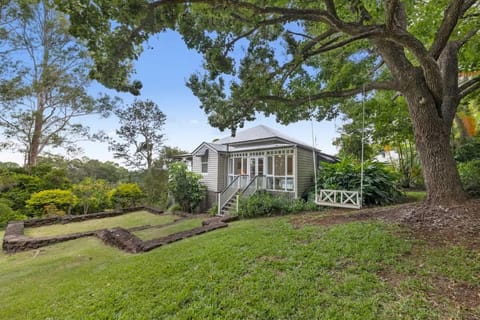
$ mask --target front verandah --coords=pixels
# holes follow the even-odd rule
[[[246,197],[250,196],[258,190],[266,190],[270,192],[280,192],[289,194],[294,197],[296,194],[295,162],[296,148],[283,148],[281,149],[276,149],[256,151],[234,152],[228,156],[227,175],[227,186],[222,192],[218,194],[218,213],[222,215],[225,207],[231,205],[234,199],[241,196]]]
[[[228,174],[227,185],[231,184],[237,176],[248,176],[248,181],[252,181],[257,176],[265,176],[265,189],[273,191],[296,192],[295,175],[295,148],[286,148],[284,149],[264,150],[260,151],[240,152],[231,153],[228,157],[228,163],[227,168]]]

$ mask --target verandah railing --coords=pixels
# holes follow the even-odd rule
[[[231,182],[222,192],[218,194],[218,199],[217,203],[218,209],[218,215],[221,215],[221,212],[223,208],[237,192],[243,189],[247,186],[250,181],[249,180],[249,176],[247,175],[239,175],[234,178]]]

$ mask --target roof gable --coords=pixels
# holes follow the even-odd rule
[[[326,161],[332,162],[336,161],[336,157],[323,153],[319,150],[305,143],[290,137],[276,130],[264,125],[260,125],[237,132],[236,137],[227,137],[217,140],[213,143],[204,142],[192,152],[192,156],[199,156],[204,154],[207,148],[215,152],[230,152],[259,149],[264,149],[268,147],[282,147],[294,145],[311,151],[313,150]]]
[[[193,156],[197,156],[205,154],[206,150],[211,150],[217,152],[222,152],[226,151],[226,146],[220,144],[203,142],[191,153]]]
[[[294,144],[305,145],[305,144],[278,131],[264,125],[259,125],[254,127],[237,132],[236,137],[226,137],[219,140],[215,141],[216,144],[227,144],[232,145],[239,144],[248,143],[260,140],[280,140],[284,142],[289,142]]]

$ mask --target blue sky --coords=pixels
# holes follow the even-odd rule
[[[143,83],[140,99],[150,99],[158,104],[167,117],[164,132],[166,136],[165,145],[178,147],[187,151],[191,151],[204,141],[209,141],[229,135],[229,132],[221,132],[217,129],[210,127],[206,116],[200,108],[200,102],[184,84],[192,73],[201,70],[201,56],[194,51],[188,50],[178,34],[172,32],[168,32],[151,39],[149,45],[154,49],[146,49],[136,64],[136,73],[135,78]],[[304,121],[286,126],[276,123],[275,118],[269,118],[259,115],[255,121],[247,123],[244,128],[248,128],[261,124],[267,125],[283,132],[288,135],[311,145],[312,139],[311,122]],[[322,121],[324,122],[314,122],[314,130],[316,138],[316,147],[327,153],[333,154],[337,152],[332,142],[337,133],[333,122]],[[77,156],[83,156],[104,161],[111,160],[121,163],[121,160],[114,160],[106,144],[81,142],[84,153]],[[93,116],[82,121],[95,130],[103,130],[108,133],[113,133],[118,127],[118,120],[112,117],[103,120]],[[98,84],[93,84],[90,90],[92,94],[103,92],[121,97],[126,104],[130,103],[136,98],[130,95],[109,90]],[[0,156],[0,161],[15,161],[21,163],[22,159],[21,155],[3,152]],[[337,119],[338,125],[341,119]]]

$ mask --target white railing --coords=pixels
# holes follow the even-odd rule
[[[236,176],[232,181],[222,192],[218,194],[218,199],[217,203],[218,209],[218,215],[221,215],[221,212],[223,208],[238,191],[245,188],[248,185],[249,181],[249,176],[245,175],[240,175],[242,176]]]
[[[244,198],[249,197],[254,194],[257,190],[266,190],[267,184],[266,178],[267,177],[258,175],[253,178],[241,193],[241,194],[237,195],[236,202],[236,211],[238,212],[239,208],[239,204],[240,198]]]
[[[266,178],[267,177],[258,175],[253,178],[242,192],[240,197],[248,197],[255,193],[258,190],[262,190],[266,189]]]
[[[361,200],[358,191],[334,190],[326,189],[322,189],[317,196],[315,201],[318,205],[327,206],[341,207],[346,208],[353,208],[357,209],[361,208]]]

